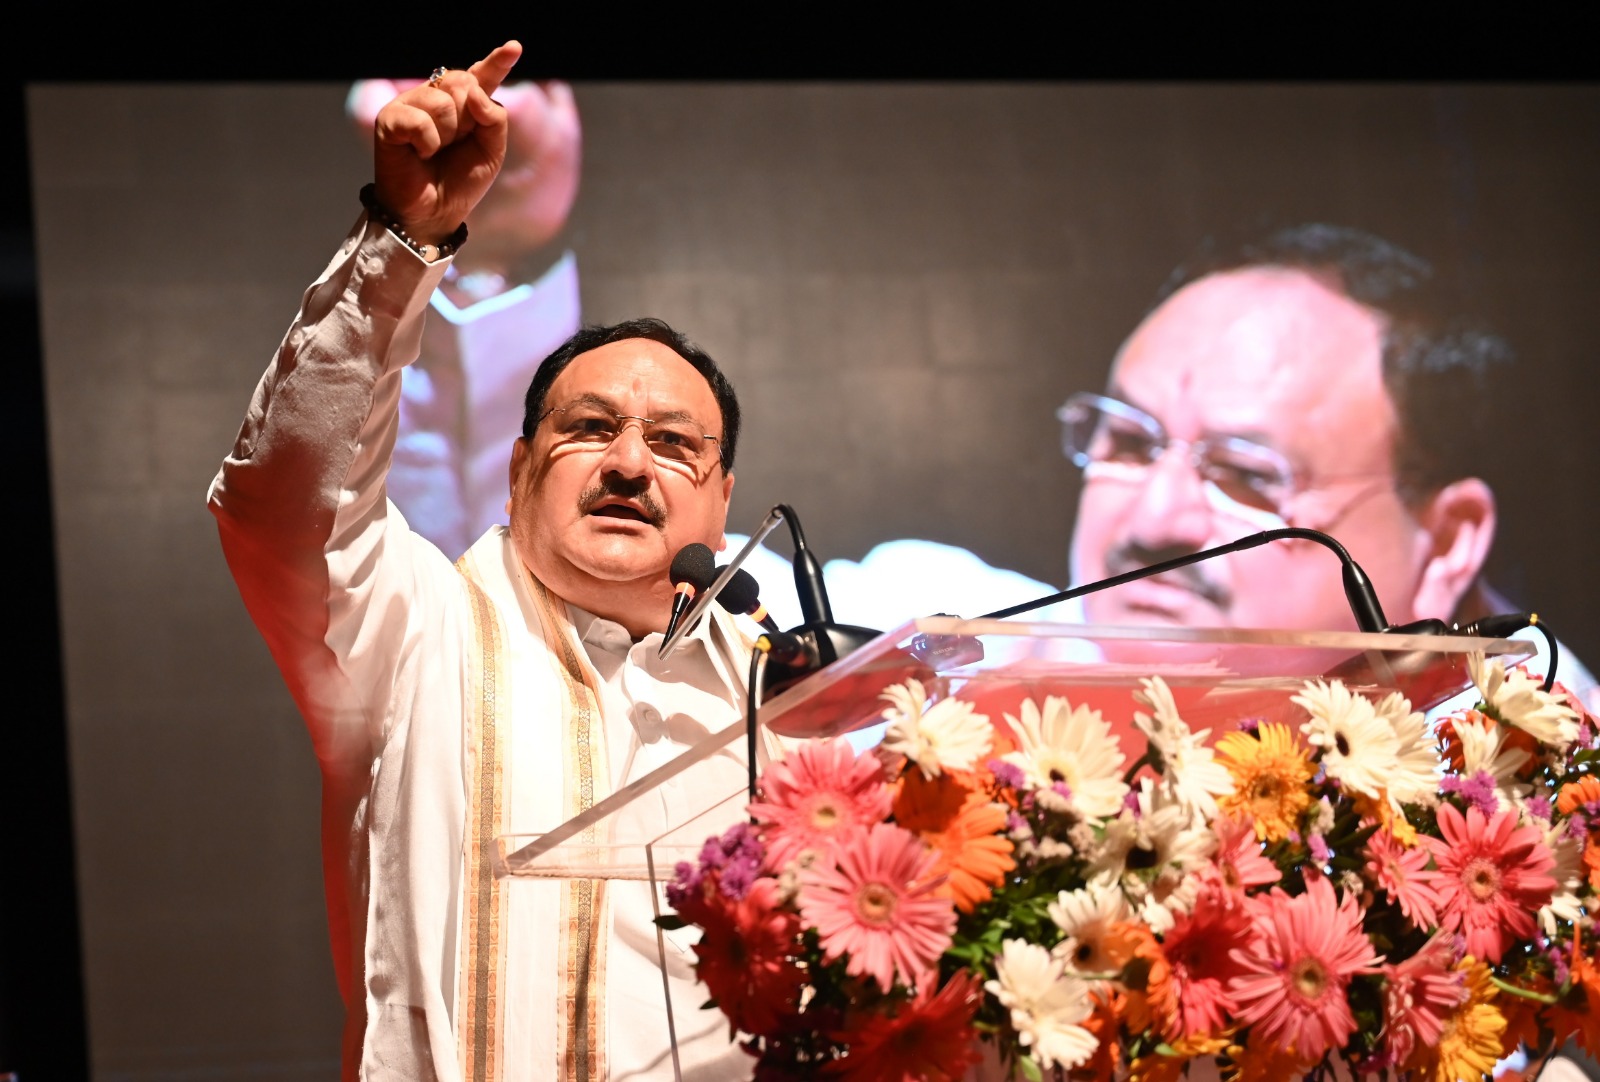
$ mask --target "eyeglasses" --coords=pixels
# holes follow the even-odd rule
[[[1108,478],[1141,483],[1151,468],[1172,449],[1179,449],[1206,486],[1208,500],[1214,508],[1266,529],[1293,522],[1296,497],[1313,489],[1283,454],[1269,447],[1241,437],[1215,436],[1188,441],[1169,436],[1161,422],[1140,408],[1104,395],[1077,392],[1055,414],[1062,423],[1062,444],[1065,455],[1084,471],[1087,479]],[[1391,485],[1390,475],[1370,473],[1320,478],[1317,488],[1354,481],[1374,482],[1333,513],[1336,519],[1360,500]]]
[[[581,401],[573,406],[549,408],[539,419],[538,423],[558,414],[555,432],[562,441],[601,451],[619,438],[629,423],[637,422],[643,439],[652,456],[660,463],[668,466],[693,469],[706,460],[708,454],[714,453],[720,463],[720,447],[716,437],[704,432],[694,422],[682,419],[660,420],[621,414],[599,403]]]

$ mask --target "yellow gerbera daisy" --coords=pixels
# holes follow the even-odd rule
[[[1408,1066],[1420,1075],[1442,1082],[1481,1078],[1491,1073],[1494,1065],[1503,1055],[1503,1037],[1507,1020],[1492,1002],[1497,990],[1491,981],[1488,966],[1469,955],[1456,967],[1465,973],[1465,988],[1469,997],[1446,1024],[1437,1046],[1432,1048],[1419,1045]]]
[[[1403,815],[1395,811],[1389,801],[1352,793],[1351,802],[1358,815],[1365,819],[1375,821],[1404,848],[1413,848],[1417,843],[1418,835],[1416,830]]]
[[[1243,815],[1252,818],[1257,838],[1268,842],[1283,839],[1296,829],[1296,821],[1310,803],[1307,786],[1314,773],[1306,748],[1300,744],[1287,725],[1263,722],[1255,733],[1231,732],[1217,742],[1217,754],[1234,780],[1234,793],[1219,799],[1223,814]]]

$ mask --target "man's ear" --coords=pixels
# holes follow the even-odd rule
[[[734,475],[724,469],[724,478],[722,484],[722,493],[724,504],[724,531],[714,551],[721,553],[726,550],[728,546],[725,529],[726,514],[731,502],[731,495],[734,484]]]
[[[1462,598],[1478,578],[1492,546],[1496,525],[1495,500],[1491,489],[1479,478],[1466,478],[1447,485],[1432,497],[1418,518],[1429,540],[1413,606],[1414,618],[1435,617],[1447,621],[1452,619]]]
[[[519,437],[514,440],[513,447],[508,469],[508,495],[505,506],[506,513],[510,515],[514,497],[518,487],[518,476],[525,463],[530,452],[530,440],[526,437]]]

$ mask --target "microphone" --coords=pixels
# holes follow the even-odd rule
[[[1327,534],[1306,528],[1288,527],[1259,532],[1230,543],[1202,550],[987,614],[980,619],[1002,619],[1230,553],[1246,550],[1279,540],[1298,539],[1313,540],[1334,552],[1341,561],[1345,596],[1360,631],[1370,633],[1504,637],[1531,625],[1544,634],[1551,652],[1550,672],[1546,678],[1544,691],[1552,686],[1558,647],[1553,633],[1535,614],[1519,613],[1487,617],[1461,626],[1430,618],[1396,626],[1388,623],[1370,580],[1343,545]],[[1410,657],[1392,660],[1370,651],[1349,659],[1325,674],[1343,679],[1372,678],[1404,687],[1410,700],[1427,702],[1440,688],[1414,681],[1406,687]]]
[[[1285,527],[1260,532],[1232,542],[1199,551],[1045,596],[1045,597],[985,614],[979,619],[1002,619],[1207,560],[1280,540],[1295,539],[1311,540],[1332,550],[1341,561],[1345,594],[1359,629],[1364,632],[1381,633],[1390,629],[1370,580],[1341,543],[1321,531],[1297,527]]]
[[[786,633],[796,639],[803,648],[802,655],[791,661],[774,657],[769,664],[770,678],[766,686],[773,692],[853,652],[882,633],[870,628],[835,623],[823,579],[821,564],[808,547],[797,515],[788,504],[778,504],[774,508],[789,525],[794,548],[793,562],[795,585],[805,622]]]
[[[663,640],[672,636],[683,615],[697,594],[711,584],[717,575],[714,556],[709,547],[701,543],[691,543],[683,548],[673,559],[669,572],[675,590],[671,613]]]
[[[728,583],[718,595],[716,601],[729,611],[737,614],[750,616],[769,632],[778,632],[780,629],[759,599],[759,585],[750,572],[737,568]],[[718,567],[717,574],[723,570]]]

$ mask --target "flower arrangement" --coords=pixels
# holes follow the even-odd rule
[[[915,680],[888,690],[884,740],[860,756],[844,740],[810,742],[764,770],[749,821],[706,843],[698,864],[678,865],[663,924],[700,927],[696,972],[752,1056],[754,1078],[957,1079],[984,1060],[982,1074],[1010,1078],[1176,1080],[1196,1058],[1214,1059],[1224,1080],[1273,1080],[1307,1074],[1475,1080],[1519,1046],[1542,1052],[1575,1035],[1587,1050],[1600,1050],[1600,962],[1591,912],[1600,886],[1600,731],[1569,694],[1477,656],[1470,665],[1481,703],[1432,727],[1397,693],[1374,702],[1335,682],[1310,681],[1293,700],[1306,712],[1303,725],[1244,719],[1218,740],[1187,727],[1161,678],[1144,679],[1129,708],[1148,749],[1131,763],[1102,713],[1052,696],[992,720],[958,696],[931,702]]]

